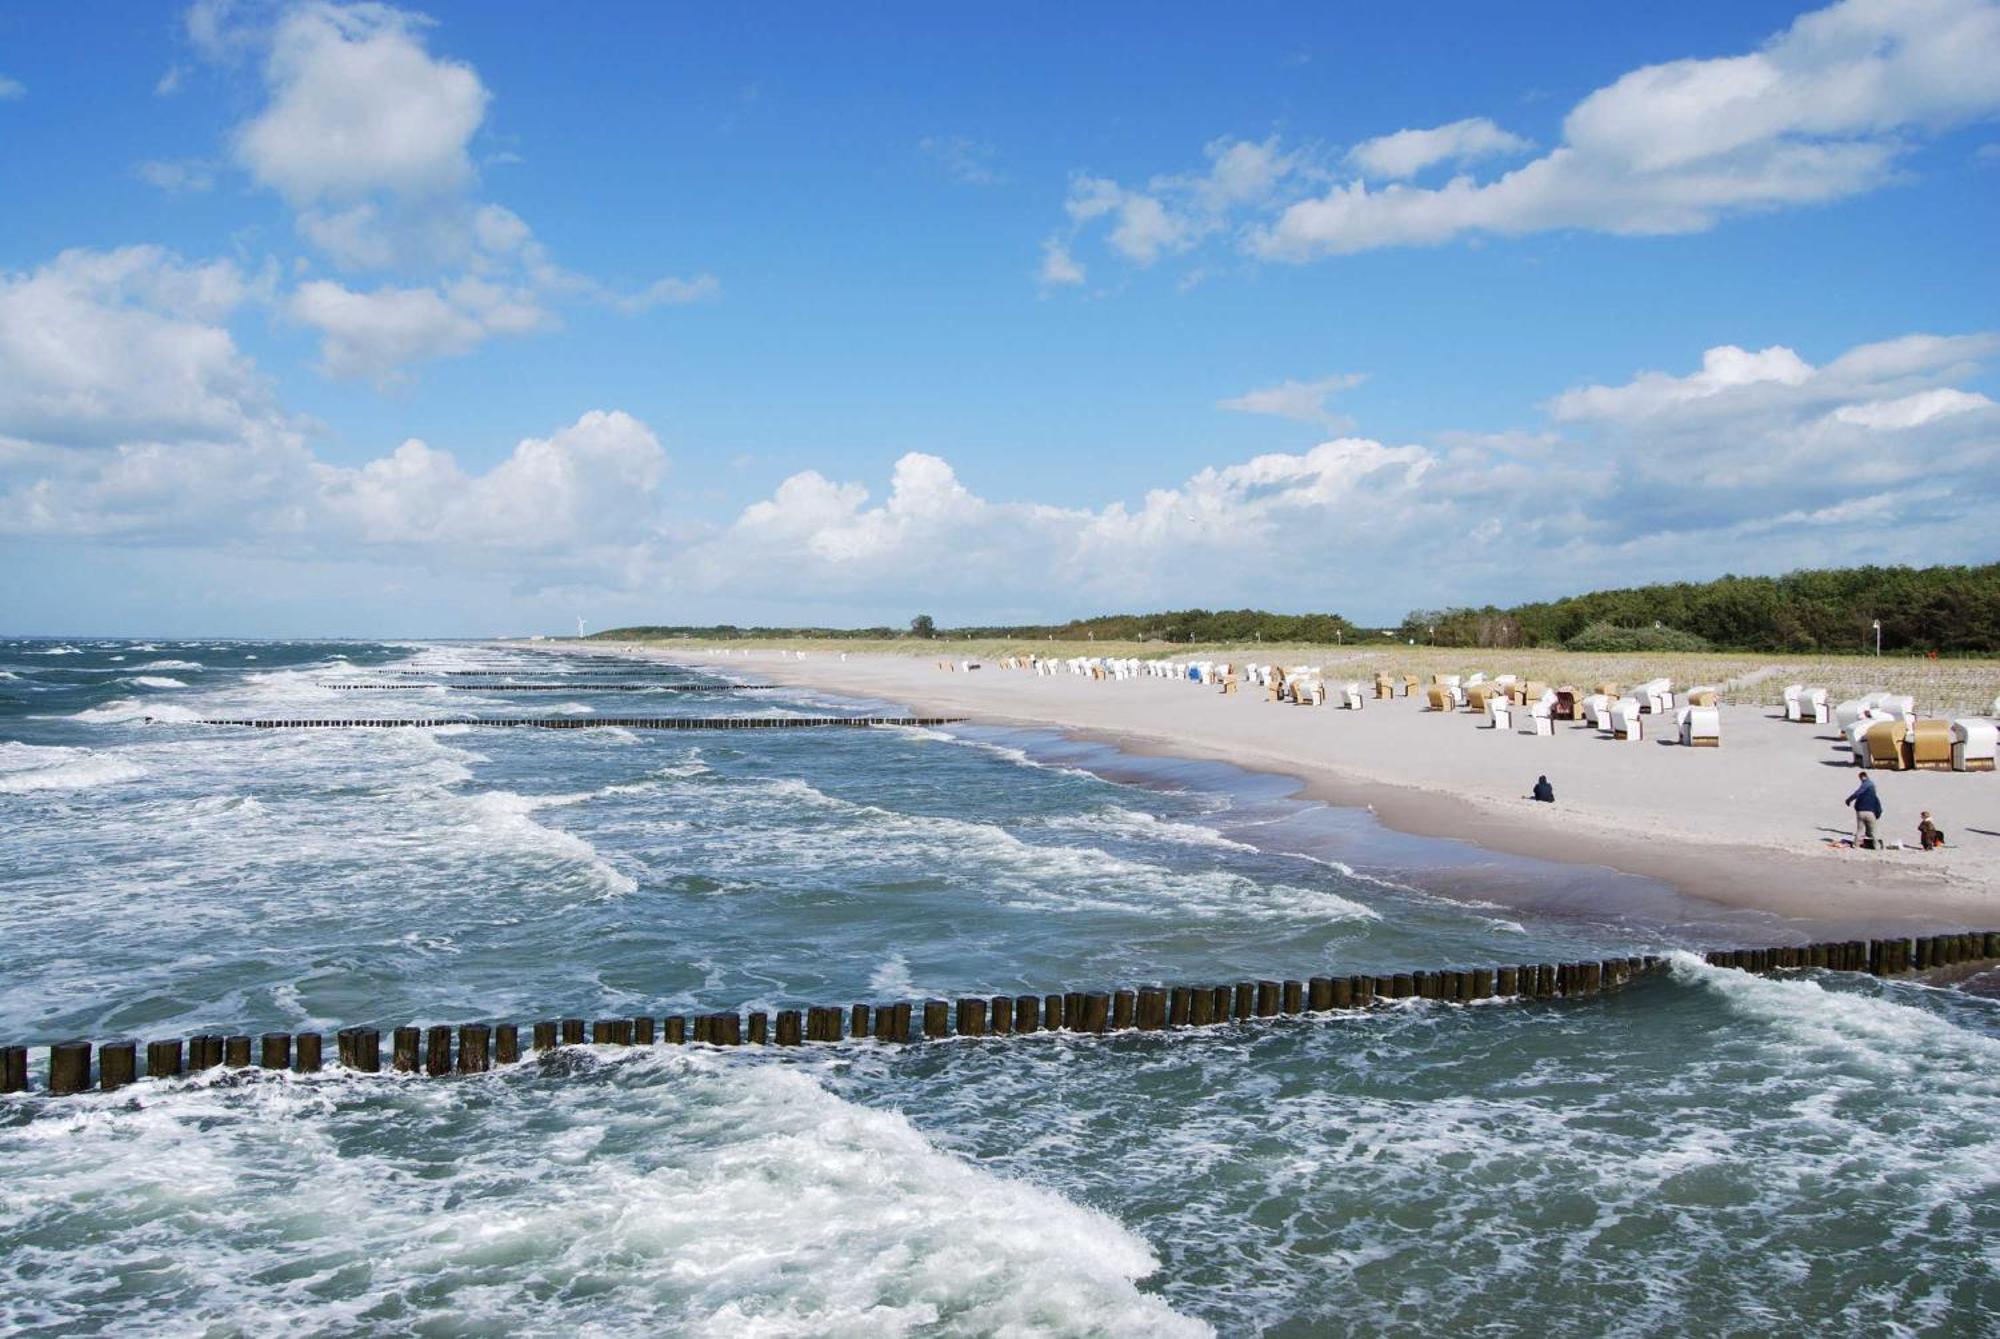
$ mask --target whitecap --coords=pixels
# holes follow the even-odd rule
[[[148,775],[146,767],[118,755],[83,749],[38,746],[9,742],[0,745],[0,793],[19,794],[42,791],[86,789],[135,779]]]
[[[204,668],[201,663],[192,661],[175,659],[162,659],[148,662],[137,667],[141,671],[168,670],[200,670]]]
[[[135,685],[158,689],[176,689],[189,687],[185,682],[170,677],[160,676],[141,675],[133,677],[130,681]]]

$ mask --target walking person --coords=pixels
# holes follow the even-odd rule
[[[1880,797],[1868,773],[1864,771],[1860,773],[1859,785],[1844,801],[1855,810],[1855,831],[1854,844],[1857,849],[1878,849],[1877,828],[1883,812]]]

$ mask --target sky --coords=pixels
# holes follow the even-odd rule
[[[1413,609],[1821,565],[1993,561],[2000,546],[2000,0],[1847,0],[1834,4],[1301,6],[353,4],[204,0],[185,9],[78,1],[0,7],[0,633],[61,635],[484,636],[642,623],[983,624],[1192,606],[1333,612],[1386,625]]]

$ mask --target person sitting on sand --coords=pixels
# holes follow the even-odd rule
[[[1883,811],[1879,795],[1868,773],[1863,770],[1856,788],[1844,801],[1854,808],[1856,824],[1854,843],[1857,848],[1874,849],[1877,845],[1877,827]]]
[[[1539,777],[1532,790],[1532,799],[1539,802],[1555,803],[1555,794],[1553,788],[1545,774]]]
[[[1918,832],[1921,850],[1933,850],[1946,845],[1942,831],[1934,824],[1930,811],[1922,811]]]

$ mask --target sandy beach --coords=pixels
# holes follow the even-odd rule
[[[1580,724],[1558,723],[1553,739],[1489,730],[1480,716],[1427,712],[1419,698],[1372,699],[1359,711],[1285,705],[1172,679],[1098,680],[1066,674],[1049,677],[989,665],[975,672],[949,672],[915,656],[748,651],[722,654],[622,645],[632,655],[724,668],[763,680],[900,703],[927,714],[963,714],[975,721],[1049,727],[1110,742],[1129,752],[1211,759],[1298,778],[1307,797],[1372,810],[1380,822],[1403,832],[1472,842],[1490,850],[1646,876],[1703,900],[1817,922],[1904,930],[1984,925],[2000,918],[2000,773],[1875,772],[1885,807],[1883,833],[1910,849],[1862,852],[1833,845],[1853,827],[1843,800],[1855,784],[1855,770],[1832,728],[1788,723],[1765,707],[1724,706],[1722,748],[1692,749],[1656,740],[1617,743]],[[1918,813],[1929,809],[1952,843],[1944,852],[1916,850]],[[1540,774],[1549,775],[1559,799],[1552,807],[1526,797]]]

